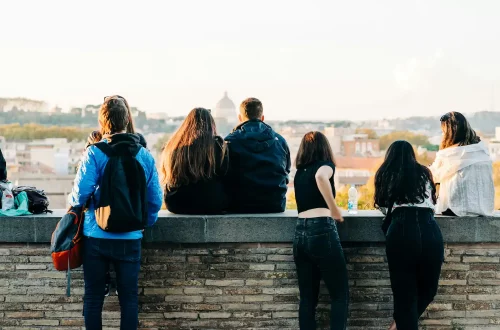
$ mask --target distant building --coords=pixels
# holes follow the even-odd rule
[[[36,140],[29,142],[15,141],[17,142],[5,142],[3,148],[4,154],[12,173],[16,172],[33,173],[52,173],[62,175],[75,174],[83,149],[83,142],[69,142],[63,138],[50,138],[42,140]]]
[[[377,169],[383,162],[383,157],[338,156],[336,159],[336,178],[335,182],[338,186],[340,188],[347,185],[355,185],[360,186],[365,185],[368,181],[375,173]]]
[[[351,134],[353,135],[344,136],[342,141],[341,148],[341,154],[348,157],[356,156],[361,157],[374,157],[380,155],[380,145],[378,139],[369,139],[367,134]]]
[[[62,113],[62,108],[56,105],[52,107],[51,107],[48,112],[52,114],[58,114]]]
[[[23,110],[29,112],[49,112],[49,105],[43,101],[33,100],[25,98],[0,98],[0,112],[9,112],[15,110]]]
[[[170,119],[168,114],[165,112],[148,112],[146,116],[147,116],[148,119],[163,120],[167,121],[168,120]]]
[[[237,125],[238,121],[236,107],[233,101],[228,97],[228,93],[226,91],[223,98],[217,102],[216,106],[212,111],[212,115],[215,121],[217,128],[218,134],[224,137],[231,132],[233,128]]]
[[[351,135],[355,133],[355,129],[353,128],[347,127],[349,128],[341,127],[329,127],[325,128],[324,133],[327,138],[328,139],[331,146],[334,154],[336,155],[342,153],[342,141],[344,140],[344,136]]]

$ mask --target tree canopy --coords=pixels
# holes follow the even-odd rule
[[[51,138],[65,138],[69,141],[77,140],[81,141],[86,139],[91,130],[90,128],[85,129],[74,127],[48,126],[44,126],[36,124],[28,124],[24,125],[16,124],[11,124],[7,125],[0,125],[0,135],[4,137],[8,140],[31,140]]]
[[[392,143],[398,140],[405,140],[415,146],[422,146],[429,145],[428,137],[422,134],[418,134],[406,131],[396,131],[383,136],[379,140],[381,150],[387,150]]]

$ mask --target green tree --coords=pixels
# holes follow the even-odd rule
[[[5,137],[8,140],[24,140],[28,141],[32,140],[50,138],[65,138],[71,141],[81,141],[85,140],[90,132],[90,129],[83,129],[75,127],[44,126],[36,124],[28,124],[24,125],[16,124],[10,124],[8,125],[0,125],[0,129],[1,135]]]
[[[430,144],[431,143],[421,146],[429,151],[438,151],[439,149],[439,145]]]
[[[398,140],[405,140],[415,146],[420,146],[429,145],[429,141],[427,136],[406,131],[396,131],[383,136],[379,139],[381,150],[387,150],[390,145],[394,142]]]

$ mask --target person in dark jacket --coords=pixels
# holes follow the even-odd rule
[[[189,114],[180,127],[167,143],[162,153],[161,171],[163,183],[165,187],[165,203],[168,210],[173,213],[182,214],[221,214],[227,211],[229,204],[229,200],[224,186],[223,179],[228,169],[228,155],[226,151],[226,144],[221,137],[217,135],[215,123],[209,109],[195,108]]]
[[[227,187],[231,197],[231,212],[240,213],[275,213],[284,212],[286,205],[286,196],[291,164],[289,148],[284,138],[277,133],[268,125],[264,123],[263,106],[257,98],[248,98],[241,103],[239,117],[240,124],[225,139],[228,144],[230,163],[230,167],[226,182]]]
[[[2,153],[1,148],[0,150],[0,181],[8,179],[7,178],[7,169],[6,162]]]

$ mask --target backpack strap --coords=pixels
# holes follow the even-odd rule
[[[112,157],[116,155],[115,151],[113,149],[108,143],[104,142],[100,142],[93,145],[96,147],[109,157]]]

